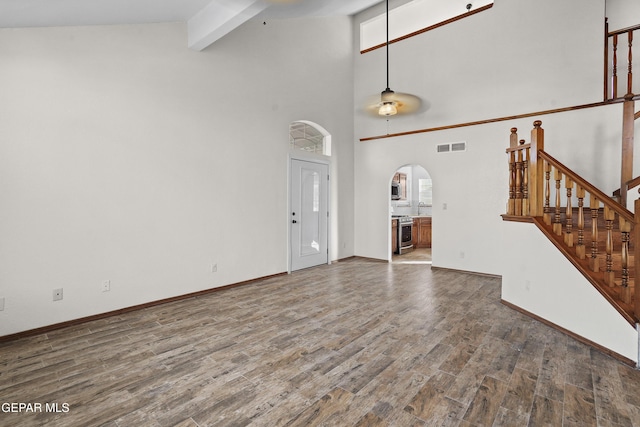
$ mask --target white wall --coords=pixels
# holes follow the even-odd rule
[[[508,171],[505,150],[509,144],[510,127],[517,127],[521,138],[529,141],[533,119],[521,119],[512,121],[356,143],[356,254],[372,258],[387,259],[390,238],[387,232],[388,214],[388,179],[399,165],[410,163],[420,164],[428,170],[433,182],[433,264],[437,266],[500,275],[503,269],[502,248],[496,237],[501,234],[502,221],[500,215],[505,212],[508,195]],[[588,171],[587,176],[598,178],[591,169],[613,169],[620,164],[620,152],[614,148],[620,146],[620,104],[610,107],[536,117],[544,122],[547,150],[561,161],[571,165],[579,172]],[[436,144],[466,140],[467,152],[436,153]],[[603,150],[599,158],[587,160],[582,147],[600,146],[602,140],[607,141],[608,150]]]
[[[396,2],[390,3],[389,20],[389,39],[392,40],[445,21],[468,12],[467,5],[470,3],[466,0],[450,0],[446,1],[434,0],[414,0],[399,6]],[[360,43],[359,50],[364,50],[386,42],[386,13],[382,13],[362,23],[360,27]],[[475,10],[493,3],[493,0],[478,0],[473,2],[471,10]]]
[[[617,105],[389,138],[356,143],[355,153],[356,195],[356,255],[381,259],[389,259],[390,234],[388,223],[388,178],[397,167],[406,164],[420,164],[428,170],[433,180],[433,266],[502,275],[504,298],[520,306],[526,298],[518,288],[524,278],[513,264],[515,242],[500,238],[511,231],[499,216],[505,212],[508,195],[507,149],[511,127],[518,127],[520,138],[529,141],[533,120],[540,119],[546,132],[546,151],[608,193],[619,187],[622,107]],[[398,133],[599,102],[602,98],[604,1],[497,0],[491,10],[392,45],[390,51],[392,89],[421,96],[427,108],[412,117],[371,118],[358,111],[355,120],[356,138]],[[602,314],[603,324],[614,325],[609,334],[621,334],[619,341],[608,339],[600,328],[590,329],[591,323],[577,325],[570,319],[583,316],[582,307],[574,313],[571,308],[584,301],[585,307],[601,307],[590,284],[581,292],[585,280],[570,270],[574,267],[554,260],[549,275],[561,268],[559,285],[569,281],[562,307],[549,305],[543,314],[537,304],[524,304],[523,308],[637,361],[633,330],[615,311],[605,310]],[[384,49],[355,57],[356,103],[361,106],[368,97],[385,88]],[[467,152],[436,153],[436,144],[467,141]],[[537,246],[522,244],[517,254],[534,261],[539,255]],[[355,25],[380,11],[373,8],[356,17]],[[539,293],[550,295],[550,288],[541,286]],[[566,25],[578,19],[580,25]]]
[[[514,0],[497,1],[490,10],[392,45],[390,49],[392,89],[419,95],[429,108],[420,114],[389,119],[371,118],[358,111],[355,121],[356,138],[402,132],[597,102],[602,99],[602,35],[604,20],[604,2]],[[433,265],[501,275],[502,260],[485,249],[500,233],[500,214],[504,212],[507,194],[506,149],[511,126],[519,127],[521,137],[528,140],[533,121],[538,118],[543,120],[552,154],[607,192],[619,187],[617,175],[604,172],[619,169],[621,130],[620,106],[613,106],[597,111],[591,110],[426,133],[356,143],[356,254],[381,259],[388,258],[386,182],[393,171],[403,164],[420,164],[428,170],[434,182],[433,231]],[[355,55],[356,104],[384,88],[384,48],[368,53]],[[436,153],[435,144],[467,141],[467,152]],[[579,5],[581,25],[568,31],[566,21]],[[356,16],[356,25],[374,13],[373,9]]]
[[[488,10],[390,46],[390,86],[394,91],[411,93],[423,99],[425,111],[409,117],[394,117],[389,121],[365,116],[360,109],[356,117],[356,137],[360,138],[448,125],[584,104],[601,101],[603,94],[603,50],[604,0],[585,2],[578,0],[557,1],[549,0],[499,0]],[[356,78],[355,97],[357,107],[364,105],[369,97],[380,93],[386,86],[385,48],[363,54],[355,53]],[[356,30],[359,22],[384,9],[373,8],[355,17]],[[570,29],[568,22],[580,21],[579,28]]]
[[[609,24],[609,30],[612,31],[631,27],[640,24],[640,3],[636,0],[606,0],[606,14]]]
[[[637,332],[570,263],[538,229],[534,224],[504,222],[503,227],[504,260],[502,298],[509,302],[590,340],[632,360],[638,361]]]
[[[201,53],[187,49],[185,24],[22,29],[0,29],[0,91],[2,95],[0,137],[0,297],[5,297],[5,310],[0,313],[0,336],[103,312],[287,271],[287,174],[289,122],[304,119],[320,124],[332,134],[333,212],[333,257],[338,258],[353,255],[353,148],[352,99],[343,95],[353,93],[352,23],[349,17],[247,23]],[[52,289],[64,288],[64,300],[52,303]],[[100,283],[111,279],[111,292],[101,293]],[[211,273],[212,263],[217,263],[218,272]]]

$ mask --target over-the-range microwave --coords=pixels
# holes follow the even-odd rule
[[[391,200],[399,200],[401,197],[401,188],[400,183],[396,181],[392,181],[391,184]]]

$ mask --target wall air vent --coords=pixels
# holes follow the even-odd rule
[[[438,153],[448,152],[461,151],[466,151],[466,142],[462,141],[464,142],[459,142],[442,144],[438,144],[436,147]]]
[[[456,143],[452,143],[451,146],[451,151],[466,151],[466,142],[460,142]]]

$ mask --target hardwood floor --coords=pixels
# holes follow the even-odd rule
[[[640,372],[500,304],[500,279],[432,269],[427,265],[381,263],[357,258],[206,295],[108,318],[0,345],[0,425],[6,426],[316,426],[640,426]],[[42,404],[42,412],[10,413],[10,402]],[[46,403],[58,403],[58,413],[46,411]]]
[[[392,263],[417,264],[432,264],[431,248],[416,248],[409,252],[399,255],[395,253],[392,257]]]

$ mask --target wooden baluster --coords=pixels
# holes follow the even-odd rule
[[[529,170],[530,152],[530,148],[525,148],[525,155],[523,163],[523,182],[522,186],[523,190],[523,201],[522,214],[525,216],[529,216],[530,212],[529,205]],[[521,144],[525,144],[525,141],[521,139]]]
[[[609,96],[609,61],[609,29],[608,18],[605,17],[604,34],[604,74],[603,72],[604,80],[604,98],[605,102]]]
[[[634,301],[634,311],[636,319],[640,319],[640,285],[638,280],[638,276],[640,273],[640,254],[636,248],[634,258],[634,268],[635,272],[634,285],[634,291],[632,298]],[[636,199],[634,203],[634,210],[635,214],[634,219],[634,245],[637,249],[640,242],[640,199]]]
[[[578,242],[576,248],[576,252],[577,256],[581,259],[585,259],[586,253],[585,254],[584,237],[584,204],[585,190],[581,186],[577,186],[576,194],[578,199]]]
[[[515,178],[516,174],[515,167],[516,159],[514,151],[508,151],[509,157],[509,201],[507,207],[507,215],[515,215]],[[510,131],[510,143],[509,148],[512,149],[517,147],[517,128],[513,127]]]
[[[515,215],[520,216],[522,215],[522,200],[523,196],[522,189],[522,181],[523,165],[522,150],[517,150],[516,170],[515,183],[515,199]]]
[[[604,216],[606,224],[606,263],[604,275],[604,282],[611,287],[615,286],[615,276],[613,270],[613,262],[612,258],[613,248],[613,223],[615,219],[615,212],[605,204],[604,211]]]
[[[562,175],[563,177],[561,170],[555,169],[556,192],[555,205],[555,213],[554,217],[553,230],[556,235],[560,236],[562,233],[561,210],[561,194],[560,194]]]
[[[573,222],[572,193],[573,185],[573,180],[569,176],[565,176],[565,186],[567,195],[566,218],[566,229],[564,237],[565,244],[570,247],[574,247]]]
[[[622,265],[620,297],[626,303],[631,303],[631,294],[629,284],[629,243],[630,239],[631,223],[620,217],[619,217],[620,225],[622,247],[621,254],[621,261]]]
[[[545,189],[544,202],[543,219],[546,225],[551,225],[551,219],[550,196],[550,183],[551,167],[550,163],[545,161]]]
[[[633,78],[632,69],[632,60],[633,30],[628,30],[628,66],[627,91],[627,95],[633,95],[632,88],[632,82]]]
[[[591,243],[591,257],[589,261],[590,268],[594,272],[599,272],[598,243],[598,213],[600,201],[592,194],[590,196],[590,205],[592,222]]]
[[[515,215],[515,153],[510,151],[509,156],[509,199],[507,207],[507,215]]]
[[[612,99],[617,98],[617,86],[618,82],[617,71],[617,54],[618,36],[616,33],[613,37],[613,52],[612,63],[613,61],[612,68]]]

